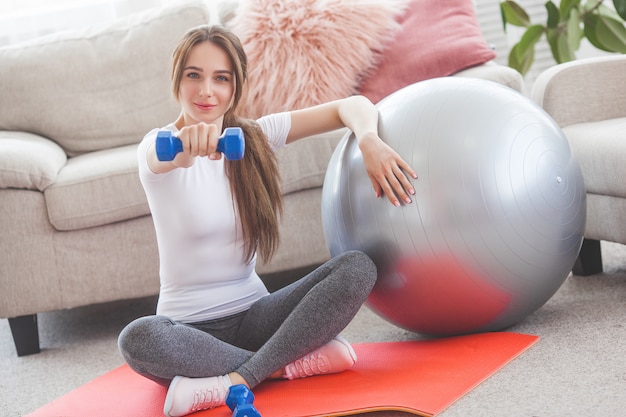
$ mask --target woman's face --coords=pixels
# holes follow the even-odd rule
[[[233,69],[229,58],[225,51],[211,42],[202,42],[192,47],[184,67],[180,85],[180,93],[179,100],[183,109],[185,125],[192,125],[200,122],[221,124],[222,118],[231,105],[233,99],[234,87]]]

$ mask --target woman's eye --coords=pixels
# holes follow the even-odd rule
[[[190,73],[188,73],[187,76],[188,78],[197,79],[199,78],[199,74],[194,72]]]
[[[227,82],[229,81],[228,77],[224,76],[220,76],[216,77],[217,80],[223,82]]]

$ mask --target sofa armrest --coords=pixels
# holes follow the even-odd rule
[[[60,170],[66,164],[67,156],[60,146],[47,138],[26,132],[12,131],[0,131],[0,188],[16,188],[43,191],[55,181]]]
[[[484,64],[476,66],[457,72],[452,76],[458,76],[483,79],[496,82],[511,88],[521,93],[524,87],[523,82],[523,76],[516,70],[507,66],[499,64],[493,61],[490,61]]]
[[[548,68],[537,77],[531,92],[531,98],[552,116],[561,127],[579,123],[593,122],[622,117],[626,117],[626,83],[623,78],[626,73],[626,55],[613,55],[594,58],[580,59]]]

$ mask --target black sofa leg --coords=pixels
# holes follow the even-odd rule
[[[572,271],[575,275],[586,276],[603,272],[603,266],[602,261],[600,241],[584,238],[580,252]]]
[[[8,319],[16,348],[18,356],[24,356],[41,352],[40,351],[38,328],[37,319],[37,314],[21,316]]]

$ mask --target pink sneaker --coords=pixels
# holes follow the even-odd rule
[[[338,373],[348,369],[354,365],[357,359],[356,354],[348,341],[338,335],[337,337],[328,343],[302,358],[291,363],[285,367],[283,377],[287,379],[295,379],[308,377],[316,375]]]
[[[172,381],[168,389],[164,405],[164,414],[168,417],[179,417],[199,411],[214,408],[225,404],[225,400],[231,383],[228,376],[223,376],[203,378],[191,378],[176,376]]]

